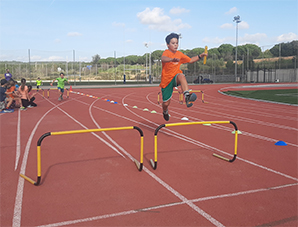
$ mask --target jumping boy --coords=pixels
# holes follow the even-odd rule
[[[60,73],[60,77],[57,78],[53,80],[53,81],[50,85],[52,86],[55,81],[57,80],[57,85],[59,96],[58,100],[61,101],[59,100],[63,100],[63,95],[64,91],[65,81],[69,84],[68,80],[65,78],[64,77],[64,73]]]
[[[169,120],[168,107],[169,106],[173,91],[173,88],[181,85],[182,91],[184,95],[186,104],[187,107],[191,107],[196,99],[198,97],[194,93],[190,93],[188,88],[188,84],[186,80],[185,76],[180,69],[180,65],[186,63],[193,63],[199,60],[208,55],[207,53],[203,53],[197,56],[191,58],[183,54],[182,52],[178,51],[178,47],[179,35],[175,33],[171,33],[165,38],[168,49],[164,51],[161,58],[162,64],[162,70],[161,81],[160,85],[162,93],[163,101],[162,106],[164,119],[167,121]]]

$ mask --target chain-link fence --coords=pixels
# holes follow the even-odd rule
[[[44,81],[50,81],[58,77],[61,71],[75,86],[76,84],[93,82],[114,84],[121,83],[160,83],[162,66],[160,58],[163,51],[154,52],[146,57],[142,56],[138,58],[134,56],[135,61],[131,60],[130,56],[118,58],[114,58],[102,59],[95,64],[80,56],[75,50],[58,52],[50,51],[23,50],[18,52],[17,51],[1,51],[1,60],[4,56],[8,58],[9,55],[16,56],[12,61],[0,61],[0,72],[3,76],[8,68],[14,79],[19,80],[25,77],[29,83],[34,83],[39,76]],[[246,53],[242,51],[242,55],[239,55],[237,61],[237,68],[233,57],[233,53],[219,53],[220,47],[209,50],[209,55],[206,65],[201,61],[190,64],[185,64],[180,67],[185,75],[189,83],[219,83],[242,82],[298,82],[297,59],[297,55],[291,56],[268,57],[265,51],[260,53],[258,57],[251,51],[248,48]],[[186,54],[191,57],[203,52],[203,48],[193,51],[182,51]],[[283,52],[282,47],[279,52]]]

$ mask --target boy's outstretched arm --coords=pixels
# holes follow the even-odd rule
[[[202,59],[206,56],[207,58],[208,54],[209,53],[202,53],[202,54],[192,57],[190,62],[188,63],[193,63],[200,60],[201,59]]]
[[[55,78],[52,82],[52,83],[49,84],[52,86],[56,79]]]

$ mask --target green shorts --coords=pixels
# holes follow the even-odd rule
[[[162,94],[163,102],[166,102],[171,99],[173,92],[173,88],[176,87],[177,87],[177,82],[176,80],[178,73],[165,88],[161,88]]]

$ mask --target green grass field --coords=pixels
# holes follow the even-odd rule
[[[229,95],[237,96],[247,98],[257,99],[271,101],[284,103],[291,104],[298,104],[298,89],[282,89],[278,90],[251,90],[235,91],[231,91],[223,92]]]

